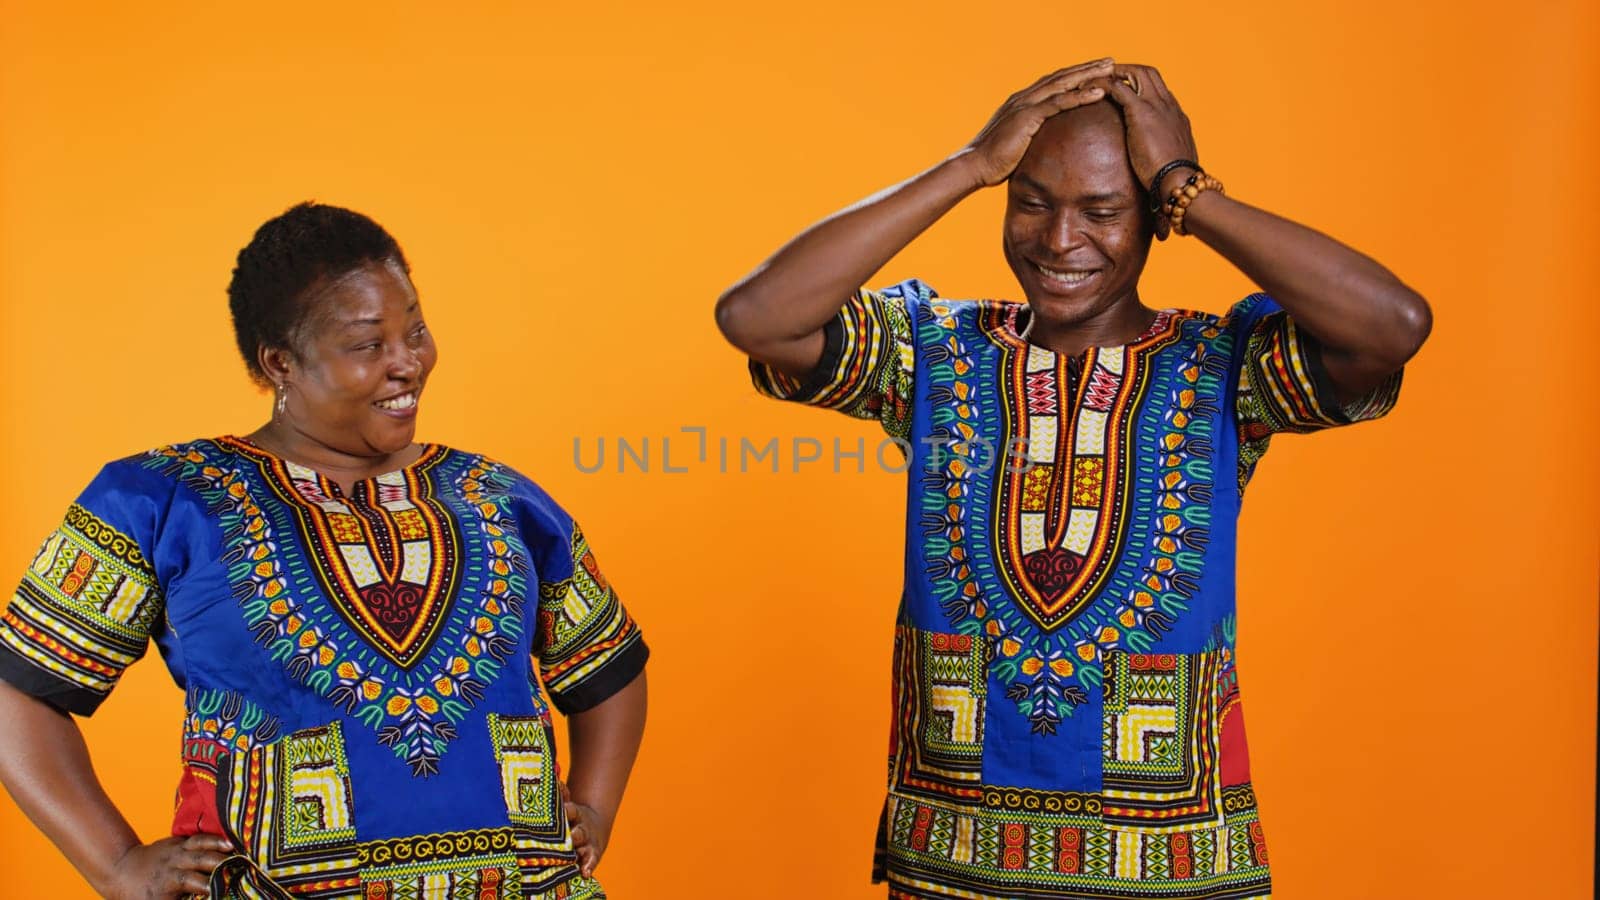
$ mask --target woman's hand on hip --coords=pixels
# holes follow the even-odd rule
[[[590,806],[574,801],[566,784],[561,781],[560,789],[566,817],[581,873],[586,877],[591,877],[608,844],[612,824],[602,813]]]
[[[115,864],[106,895],[111,900],[172,900],[196,895],[210,896],[209,876],[234,850],[226,837],[210,834],[196,834],[186,837],[171,837],[130,848]]]

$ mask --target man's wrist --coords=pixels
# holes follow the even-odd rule
[[[952,185],[958,189],[963,197],[989,186],[988,182],[977,163],[975,151],[971,147],[967,147],[947,158],[936,167],[936,171],[947,173],[951,180]]]
[[[1156,187],[1154,200],[1164,206],[1175,190],[1182,186],[1192,174],[1202,170],[1197,166],[1181,165],[1163,173],[1160,182]]]

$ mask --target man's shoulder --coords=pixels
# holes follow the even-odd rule
[[[903,309],[907,318],[913,327],[930,324],[948,329],[970,328],[985,332],[1014,326],[1019,312],[1027,307],[1025,303],[1001,299],[966,299],[943,297],[933,288],[919,279],[909,279],[893,285],[868,292],[878,303]]]

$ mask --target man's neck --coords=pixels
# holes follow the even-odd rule
[[[1063,355],[1077,355],[1092,347],[1120,346],[1131,342],[1148,330],[1157,313],[1135,300],[1119,304],[1104,314],[1089,320],[1077,322],[1054,322],[1038,315],[1030,308],[1029,322],[1022,335],[1029,343]]]

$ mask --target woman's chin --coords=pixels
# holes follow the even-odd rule
[[[363,435],[364,442],[368,448],[382,454],[392,454],[401,452],[412,446],[415,441],[415,419],[402,423],[382,423],[382,427],[368,428]]]

